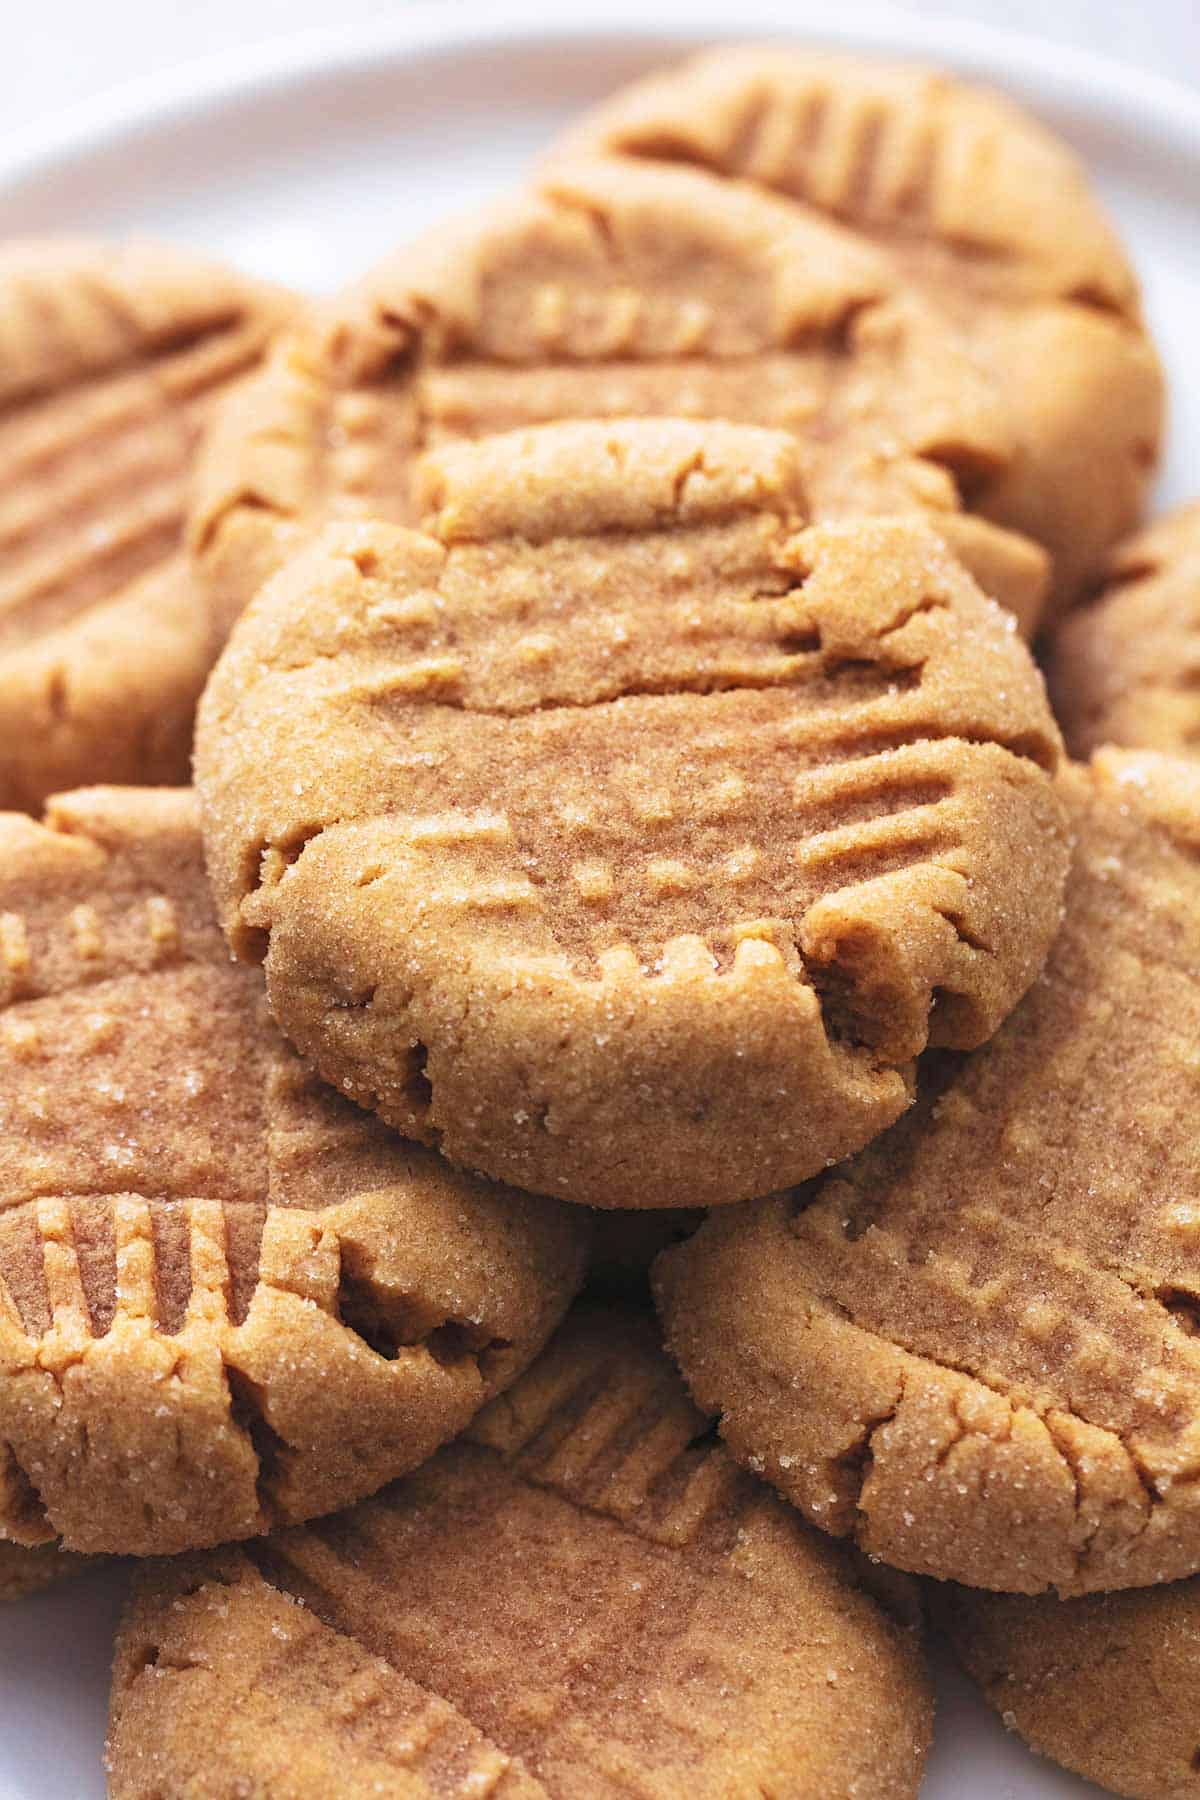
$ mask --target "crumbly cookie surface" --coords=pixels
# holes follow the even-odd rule
[[[1200,1569],[1200,1338],[1200,1166],[1193,1127],[1200,1071],[1200,770],[1185,761],[1111,752],[1065,778],[1077,845],[1064,922],[1042,977],[989,1046],[931,1071],[912,1114],[852,1163],[805,1189],[708,1222],[654,1270],[670,1343],[701,1405],[721,1411],[728,1443],[817,1522],[897,1566],[988,1588],[1075,1593],[1171,1580]]]
[[[265,956],[271,1006],[286,1033],[344,1092],[458,1162],[530,1188],[601,1206],[663,1207],[736,1201],[806,1176],[881,1131],[908,1103],[912,1061],[928,1043],[972,1045],[989,1035],[1037,973],[1057,924],[1066,845],[1052,777],[1060,753],[1039,677],[1010,624],[922,524],[896,519],[803,530],[790,440],[744,427],[634,421],[545,427],[431,455],[422,471],[429,530],[338,526],[281,572],[241,622],[205,694],[196,742],[210,869],[226,932],[241,955]]]
[[[809,1529],[715,1445],[644,1320],[629,1313],[579,1311],[510,1393],[481,1414],[464,1439],[373,1501],[318,1525],[279,1534],[243,1554],[223,1552],[150,1572],[122,1625],[114,1672],[109,1759],[114,1800],[276,1796],[372,1795],[549,1797],[698,1796],[915,1796],[930,1730],[930,1699],[914,1632],[891,1619],[872,1596],[870,1572]]]
[[[608,157],[557,168],[524,193],[401,250],[335,303],[322,328],[290,341],[224,413],[203,463],[190,534],[199,570],[224,630],[303,530],[328,517],[374,517],[411,525],[420,515],[411,475],[419,452],[456,440],[564,419],[656,415],[730,420],[794,432],[817,518],[916,510],[930,518],[991,594],[1010,605],[1031,635],[1045,594],[1048,568],[1041,547],[962,508],[962,491],[981,469],[1002,465],[1010,449],[1007,415],[990,382],[927,303],[880,250],[786,200],[690,168],[666,169]]]
[[[581,1279],[588,1244],[579,1213],[464,1177],[328,1092],[288,1049],[268,1018],[259,972],[232,965],[210,907],[192,796],[177,790],[96,789],[56,799],[44,825],[15,814],[0,820],[0,1528],[17,1542],[147,1554],[218,1542],[344,1505],[425,1458],[525,1364],[552,1329]]]
[[[284,296],[173,248],[70,239],[8,242],[0,251],[0,806],[37,810],[50,792],[86,781],[186,781],[194,706],[217,648],[207,607],[192,582],[183,548],[182,520],[197,441],[217,399],[258,362],[274,330],[295,310]]]
[[[990,382],[1002,414],[994,455],[959,465],[960,491],[974,513],[1032,537],[1054,554],[1056,604],[1067,602],[1098,569],[1109,546],[1136,524],[1162,433],[1162,375],[1141,321],[1136,279],[1124,250],[1069,148],[1001,95],[931,71],[798,48],[724,46],[626,88],[570,132],[566,154],[603,152],[738,178],[825,215],[885,255],[930,304],[943,332]]]
[[[933,1602],[963,1663],[1002,1718],[1038,1751],[1113,1792],[1137,1800],[1194,1800],[1200,1792],[1200,1766],[1197,1759],[1197,1720],[1200,1710],[1200,1577],[1184,1581],[1063,1601],[1050,1597],[999,1595],[951,1587],[939,1591]]]
[[[1046,668],[1054,706],[1072,753],[1083,757],[1107,743],[1192,755],[1200,754],[1200,502],[1162,518],[1123,545],[1110,562],[1106,581],[1095,596],[1065,619],[1047,646]]]

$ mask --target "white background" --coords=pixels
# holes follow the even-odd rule
[[[307,29],[387,20],[404,11],[404,0],[39,0],[18,9],[17,0],[0,0],[0,21],[5,24],[3,57],[0,61],[0,136],[113,86],[199,57]],[[1200,0],[910,0],[906,9],[926,16],[974,19],[1106,53],[1117,60],[1200,85]],[[865,0],[826,0],[833,15],[842,19],[868,9]],[[779,0],[779,21],[794,24],[808,7]],[[546,0],[546,22],[570,15],[570,0]],[[686,10],[687,0],[655,0],[655,17]],[[455,0],[443,0],[447,12],[456,11]]]

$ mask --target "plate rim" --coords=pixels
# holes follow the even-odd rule
[[[575,47],[592,40],[639,42],[682,54],[704,42],[731,43],[752,39],[805,40],[822,47],[921,60],[973,78],[1009,82],[1032,111],[1082,112],[1146,150],[1183,155],[1200,165],[1200,89],[1097,52],[972,20],[914,13],[886,4],[832,21],[817,0],[800,0],[785,11],[768,0],[742,0],[735,32],[728,29],[728,8],[717,0],[697,0],[648,22],[642,0],[587,0],[568,16],[546,19],[543,0],[458,0],[452,10],[434,0],[414,0],[398,15],[351,26],[310,28],[180,62],[112,87],[0,136],[0,191],[49,176],[58,168],[172,124],[270,97],[274,100],[314,79],[324,82],[448,52],[475,53]]]

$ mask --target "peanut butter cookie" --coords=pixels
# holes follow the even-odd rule
[[[420,516],[411,478],[417,452],[456,439],[571,418],[652,415],[725,419],[795,432],[816,518],[918,510],[932,519],[989,593],[1009,604],[1031,633],[1047,588],[1047,559],[1040,547],[961,508],[961,489],[1006,458],[1010,425],[992,382],[885,253],[789,201],[691,169],[595,159],[555,170],[537,187],[402,250],[335,303],[323,329],[288,341],[223,415],[202,468],[190,535],[224,631],[301,530],[326,517],[367,517],[412,525]]]
[[[492,1795],[509,1800],[604,1800],[610,1796],[727,1800],[868,1794],[880,1800],[916,1795],[930,1732],[931,1704],[915,1632],[890,1618],[873,1596],[870,1571],[814,1532],[714,1444],[646,1323],[634,1314],[579,1311],[518,1384],[420,1472],[340,1517],[278,1534],[260,1544],[152,1569],[143,1576],[120,1629],[113,1682],[109,1764],[113,1800],[253,1800]]]
[[[550,1333],[580,1281],[588,1243],[582,1214],[464,1177],[325,1090],[285,1045],[267,1016],[259,972],[231,964],[210,907],[192,796],[180,790],[95,789],[55,800],[43,826],[21,815],[0,816],[0,1529],[17,1542],[142,1554],[208,1544],[328,1510],[373,1490],[429,1455],[522,1368]]]
[[[283,296],[173,248],[67,239],[10,243],[0,248],[0,807],[38,809],[49,792],[87,780],[186,781],[195,703],[217,647],[206,606],[194,588],[183,551],[182,516],[196,444],[216,399],[257,363],[273,331],[294,309]]]
[[[985,454],[942,456],[971,512],[1033,538],[1053,553],[1056,602],[1068,601],[1100,566],[1107,548],[1136,524],[1161,439],[1164,383],[1142,321],[1136,278],[1120,243],[1070,149],[1002,96],[927,70],[801,49],[723,46],[621,91],[569,134],[567,155],[604,152],[748,182],[833,219],[864,246],[874,248],[923,296],[949,345],[987,380],[1003,414]]]
[[[1073,1600],[993,1594],[951,1587],[937,1593],[938,1611],[962,1660],[995,1710],[1038,1751],[1113,1792],[1140,1800],[1195,1800],[1200,1794],[1200,1578]]]
[[[1065,620],[1048,645],[1047,669],[1054,705],[1072,751],[1083,756],[1106,744],[1200,755],[1200,502],[1170,514],[1124,544],[1110,562],[1106,580],[1096,597]]]
[[[994,1589],[1075,1593],[1169,1580],[1200,1570],[1200,1157],[1194,1125],[1200,1085],[1200,765],[1111,751],[1063,781],[1078,841],[1064,923],[1042,978],[992,1042],[969,1059],[943,1059],[908,1118],[854,1162],[802,1190],[705,1223],[697,1235],[659,1259],[654,1274],[670,1342],[701,1405],[721,1412],[729,1444],[812,1518],[897,1566]]]
[[[285,1032],[343,1092],[460,1163],[525,1187],[600,1206],[665,1207],[733,1202],[805,1177],[874,1136],[908,1105],[913,1060],[927,1044],[973,1045],[990,1035],[1037,973],[1058,922],[1066,846],[1052,772],[1060,750],[1039,677],[1008,620],[919,521],[864,521],[804,530],[791,439],[744,427],[670,420],[556,425],[431,454],[418,478],[429,527],[335,526],[266,587],[237,629],[207,689],[197,733],[197,774],[218,908],[236,952],[266,959],[269,1001]]]

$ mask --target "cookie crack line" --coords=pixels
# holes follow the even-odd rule
[[[1134,1544],[1147,1528],[1154,1508],[1169,1504],[1169,1495],[1160,1492],[1125,1438],[1111,1426],[1099,1423],[1068,1403],[1044,1405],[1033,1399],[1020,1400],[970,1365],[932,1355],[862,1326],[834,1296],[815,1292],[815,1298],[877,1345],[900,1353],[920,1365],[969,1378],[1004,1402],[1011,1421],[1018,1411],[1028,1411],[1044,1429],[1074,1488],[1076,1520],[1080,1518],[1084,1503],[1081,1470],[1064,1447],[1052,1421],[1066,1419],[1102,1433],[1120,1451],[1147,1501],[1147,1515],[1131,1540]],[[866,1519],[860,1502],[869,1474],[875,1436],[897,1417],[903,1405],[908,1379],[903,1369],[897,1374],[898,1392],[892,1405],[885,1414],[866,1420],[859,1440],[836,1459],[842,1465],[861,1472],[854,1504],[857,1518]],[[939,1450],[932,1467],[941,1467],[958,1444],[974,1436],[991,1437],[964,1422],[955,1406],[956,1436]],[[1086,1565],[1087,1551],[1104,1522],[1102,1517],[1082,1545],[1071,1547],[1078,1575]],[[861,1526],[854,1527],[855,1540],[860,1540]]]
[[[1063,1409],[1057,1409],[1041,1419],[1054,1447],[1064,1461],[1074,1488],[1074,1508],[1076,1523],[1081,1521],[1086,1502],[1085,1481],[1087,1462],[1086,1454],[1076,1455],[1067,1438],[1055,1427]],[[1129,1549],[1134,1549],[1151,1524],[1157,1507],[1165,1503],[1165,1497],[1159,1493],[1130,1447],[1118,1438],[1129,1469],[1146,1499],[1145,1514],[1140,1524],[1128,1538]],[[1095,1525],[1072,1550],[1076,1580],[1088,1566],[1092,1548],[1106,1522],[1103,1508],[1098,1510]]]
[[[822,658],[822,633],[819,621],[800,621],[795,632],[783,632],[775,644],[766,646],[789,660],[776,681],[724,681],[715,692],[745,686],[749,692],[776,685],[795,685],[790,678],[807,672],[832,679],[849,672],[874,669],[894,675],[896,680],[918,685],[930,656],[913,661],[889,663],[886,655],[846,655]],[[810,571],[780,569],[780,583],[743,595],[738,604],[768,607],[804,590],[811,578]],[[937,594],[926,594],[900,611],[893,623],[875,637],[880,649],[918,616],[951,611],[951,602]],[[316,651],[300,659],[289,659],[281,650],[274,660],[272,673],[290,677],[343,662],[343,650]],[[556,705],[585,707],[598,702],[534,702],[530,706],[508,709],[461,705],[450,699],[443,702],[457,710],[476,711],[483,716],[522,716],[528,712],[553,709]],[[350,552],[331,560],[348,562],[364,580],[374,577],[374,551]],[[631,686],[606,699],[631,694],[686,694],[707,690],[649,684]],[[454,622],[444,621],[441,628],[451,652],[462,648]],[[455,538],[453,546],[496,540]],[[341,692],[356,692],[365,684],[361,681],[349,683]],[[641,530],[632,528],[619,534],[636,540]],[[684,538],[695,528],[681,524],[677,533]],[[662,525],[653,525],[654,535],[671,535]],[[521,539],[524,544],[540,545],[541,540]],[[442,596],[439,582],[434,589]],[[422,704],[437,705],[436,699]]]
[[[519,719],[545,713],[602,711],[626,700],[657,699],[707,699],[738,692],[804,692],[794,675],[807,672],[834,680],[846,672],[867,668],[919,687],[922,664],[891,666],[876,658],[845,657],[817,666],[796,661],[776,678],[753,681],[738,679],[707,686],[667,686],[660,684],[630,684],[617,693],[582,701],[560,700],[534,702],[524,707],[491,707],[455,698],[442,687],[431,700],[386,686],[380,692],[363,692],[367,685],[360,680],[347,685],[342,694],[364,699],[369,706],[380,709],[414,707],[423,711],[455,713],[484,718]],[[1005,751],[1053,776],[1059,765],[1059,752],[1051,738],[1029,733],[984,735],[958,730],[938,731],[927,719],[912,725],[876,728],[867,723],[863,733],[870,745],[858,756],[836,755],[824,759],[828,765],[845,766],[889,750],[934,743],[960,744],[969,747],[990,747]],[[797,771],[825,764],[797,758]],[[287,673],[298,672],[309,664],[289,667]],[[827,747],[839,750],[836,738]],[[813,708],[814,717],[819,719],[821,709]],[[336,656],[314,660],[337,661]]]
[[[729,678],[697,670],[694,685],[688,681],[670,685],[648,681],[630,681],[614,691],[585,700],[540,700],[521,705],[488,707],[477,702],[459,701],[442,693],[437,700],[416,702],[426,710],[443,710],[476,717],[517,719],[546,713],[596,711],[628,699],[702,699],[721,694],[795,689],[795,674],[807,672],[806,665],[789,652],[781,652],[791,665],[755,681],[742,676]],[[811,669],[813,674],[835,679],[847,669],[879,666],[872,662],[848,659]],[[411,694],[385,692],[368,697],[372,706],[413,704]],[[897,680],[913,675],[910,669],[896,669]]]
[[[288,1460],[311,1454],[311,1446],[284,1434],[272,1419],[271,1383],[251,1375],[237,1356],[238,1343],[247,1327],[224,1314],[218,1318],[190,1315],[177,1333],[167,1333],[150,1321],[148,1336],[172,1349],[176,1360],[159,1376],[163,1393],[187,1389],[187,1359],[198,1344],[214,1347],[219,1358],[226,1405],[222,1429],[236,1435],[254,1460],[253,1482],[257,1515],[255,1533],[296,1522],[278,1493],[288,1476]],[[508,1347],[509,1340],[494,1335],[481,1339],[479,1326],[448,1313],[407,1341],[382,1340],[377,1333],[334,1310],[334,1321],[379,1361],[390,1365],[424,1355],[443,1365],[472,1363],[482,1397],[486,1392],[485,1362],[490,1354]],[[59,1538],[52,1511],[34,1474],[39,1465],[8,1440],[0,1440],[0,1488],[19,1488],[18,1516],[28,1522],[29,1537],[12,1537],[15,1542],[45,1543]],[[130,1327],[141,1342],[143,1319],[122,1315],[119,1308],[112,1326],[97,1336],[88,1331],[66,1354],[45,1354],[45,1339],[24,1338],[36,1351],[24,1372],[49,1379],[56,1393],[58,1410],[68,1405],[68,1377]],[[180,1420],[172,1421],[176,1466],[185,1471],[195,1457],[186,1455]],[[75,1420],[85,1467],[94,1447],[87,1416]],[[293,1290],[261,1277],[255,1289],[298,1299]],[[6,1328],[15,1333],[21,1328],[9,1320]],[[150,1509],[146,1525],[156,1522]],[[0,1334],[7,1324],[0,1318]]]
[[[851,1325],[855,1331],[884,1348],[899,1352],[917,1362],[950,1374],[962,1375],[976,1382],[1000,1399],[1012,1410],[1024,1408],[1044,1422],[1044,1413],[1053,1412],[1094,1429],[1104,1431],[1125,1449],[1124,1442],[1116,1431],[1091,1419],[1068,1404],[1050,1404],[1044,1408],[1036,1401],[1019,1399],[968,1363],[934,1355],[929,1351],[914,1349],[900,1339],[887,1336],[858,1321],[850,1310],[832,1294],[812,1290],[817,1301]]]

